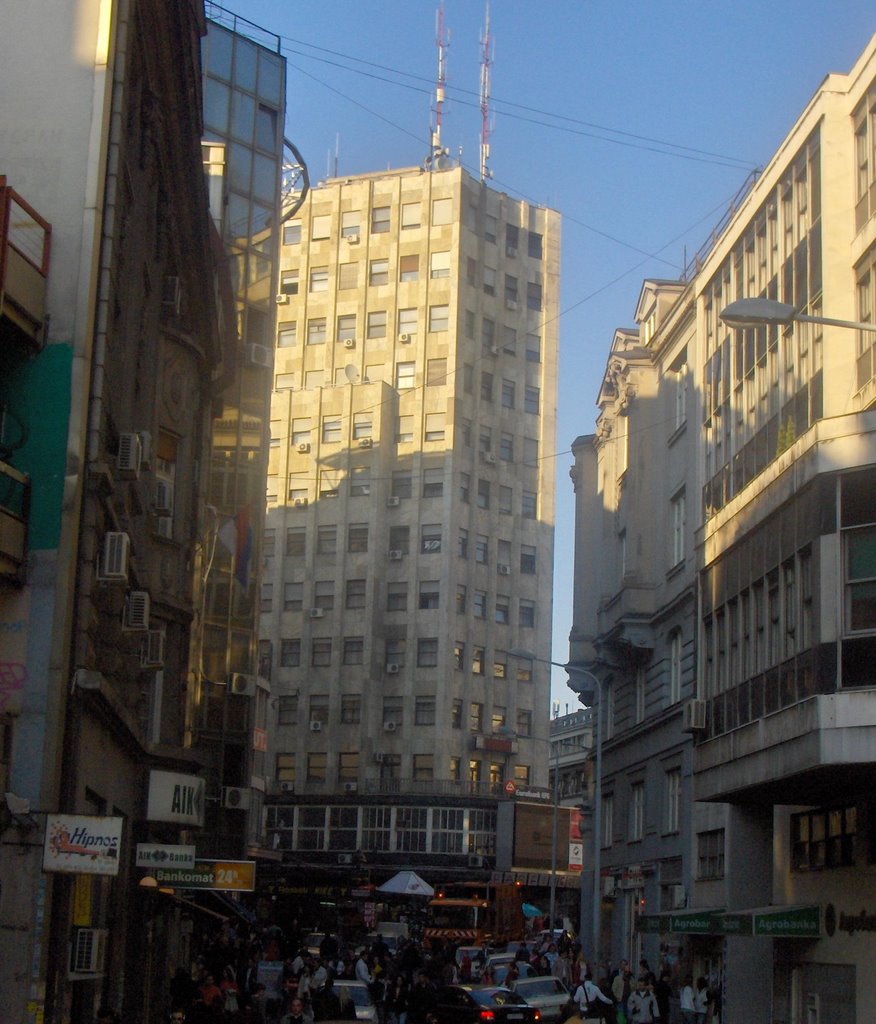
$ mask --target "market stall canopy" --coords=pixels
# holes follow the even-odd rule
[[[524,903],[522,906],[522,910],[524,917],[531,918],[544,916],[542,911],[530,903]]]
[[[431,897],[434,895],[434,889],[418,875],[412,871],[408,870],[399,872],[376,889],[382,893]]]

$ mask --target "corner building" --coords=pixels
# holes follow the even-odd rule
[[[275,718],[269,742],[273,773],[266,826],[275,850],[317,875],[365,863],[377,883],[398,867],[412,866],[437,881],[456,872],[482,877],[495,865],[496,811],[508,783],[547,785],[549,666],[512,657],[515,647],[550,657],[559,260],[559,214],[509,198],[453,167],[429,171],[413,168],[327,181],[312,190],[297,219],[286,223],[282,245],[262,605],[260,675],[270,677]]]

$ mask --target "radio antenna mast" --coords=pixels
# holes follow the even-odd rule
[[[449,32],[445,34],[444,21],[444,6],[442,0],[436,15],[436,41],[438,52],[438,68],[435,97],[435,104],[433,110],[435,117],[434,125],[431,129],[431,146],[427,164],[434,168],[439,167],[447,155],[448,151],[442,147],[441,138],[442,116],[446,85],[446,52],[449,47]]]
[[[480,106],[482,117],[482,125],[480,149],[480,179],[482,183],[493,175],[488,166],[490,151],[489,137],[492,133],[489,114],[490,84],[490,72],[492,61],[492,41],[490,35],[490,19],[489,0],[486,0],[486,17],[485,28],[481,37],[482,56],[480,82]]]

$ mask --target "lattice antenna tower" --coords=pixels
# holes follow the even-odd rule
[[[489,0],[486,0],[485,28],[481,36],[481,54],[482,52],[480,83],[480,105],[482,120],[480,151],[480,180],[483,182],[492,177],[492,173],[488,166],[490,151],[489,138],[493,131],[493,127],[490,121],[489,107],[490,91],[490,76],[493,53],[493,45],[490,33],[490,15]]]
[[[450,40],[450,33],[445,31],[444,20],[444,6],[442,1],[436,14],[436,42],[438,53],[438,68],[435,97],[435,104],[432,110],[434,117],[434,125],[431,129],[431,144],[430,155],[427,162],[434,167],[439,166],[448,155],[448,151],[442,147],[441,138],[443,107],[446,91],[447,52]]]

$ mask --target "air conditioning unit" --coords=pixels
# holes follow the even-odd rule
[[[164,629],[148,629],[141,646],[140,663],[141,668],[161,668],[164,663],[164,653],[166,633]]]
[[[343,340],[343,344],[346,349],[354,349],[356,344],[356,338],[347,338]]]
[[[223,787],[223,793],[222,804],[224,808],[235,810],[249,810],[251,803],[251,791],[249,788],[237,787]]]
[[[616,897],[616,881],[614,875],[607,875],[602,878],[602,885],[601,890],[603,897],[612,898]]]
[[[686,893],[685,886],[680,884],[675,884],[670,887],[671,909],[676,910],[684,909],[686,905]]]
[[[125,479],[137,479],[139,476],[142,452],[142,443],[139,433],[122,433],[119,437],[118,451],[116,465],[121,477]]]
[[[151,433],[147,431],[140,431],[139,434],[141,444],[140,465],[141,469],[149,469],[152,465],[153,449]]]
[[[275,300],[276,304],[280,305],[289,304],[290,300],[290,295],[283,293],[278,293]]]
[[[399,549],[391,549],[389,552],[389,560],[402,560],[403,556],[403,551]]]
[[[374,762],[378,764],[383,764],[387,756],[382,752],[376,752],[373,756]]]
[[[324,610],[320,607],[315,607],[310,609],[309,614],[310,619],[319,619],[324,617]]]
[[[311,449],[311,446],[309,442],[301,442],[297,444],[297,452],[303,454],[309,453]]]
[[[294,793],[294,782],[284,780],[279,783],[279,788],[282,793]]]
[[[394,675],[399,673],[400,669],[399,665],[394,663],[388,663],[386,666],[386,673],[390,675]]]
[[[400,497],[396,496],[391,496],[387,498],[387,507],[398,507],[400,504]]]
[[[108,940],[108,930],[85,927],[80,927],[73,930],[70,947],[69,974],[73,976],[86,975],[94,976],[104,973]]]
[[[693,698],[687,700],[683,706],[683,714],[682,731],[687,732],[700,732],[705,730],[706,726],[706,701]]]
[[[174,501],[174,485],[169,481],[161,479],[156,479],[154,489],[153,510],[156,515],[163,516],[171,516],[173,513]]]
[[[240,696],[254,697],[256,693],[257,680],[255,676],[239,673],[231,673],[226,678],[226,686],[230,693]]]
[[[510,565],[498,563],[497,566],[497,571],[499,575],[503,575],[505,576],[510,575],[511,572]]]
[[[358,783],[353,781],[349,781],[344,783],[344,793],[354,793],[358,791]]]
[[[367,449],[373,447],[373,439],[370,437],[363,437],[358,440],[358,447],[363,449]]]
[[[311,732],[321,732],[322,728],[322,722],[318,720],[313,720],[309,722],[309,728]]]
[[[412,339],[412,335],[409,333],[400,333],[398,337],[399,343],[403,344],[407,344],[411,343]]]
[[[128,534],[123,532],[109,532],[105,535],[103,550],[98,575],[101,580],[108,581],[127,581],[130,546],[130,539]]]
[[[149,626],[150,612],[150,597],[148,591],[138,590],[127,592],[123,616],[123,630],[132,631],[146,630]]]
[[[300,508],[307,507],[308,503],[308,498],[298,498],[293,500],[293,506]]]
[[[248,343],[245,347],[245,358],[247,365],[260,368],[270,369],[273,365],[273,354],[269,348],[260,344]]]
[[[494,345],[490,347],[490,354],[494,356],[498,355],[500,351],[499,347]]]
[[[512,258],[516,258],[518,254],[517,248],[513,246],[506,246],[506,255]]]
[[[354,233],[346,236],[345,235],[347,243],[352,245],[360,243],[360,236],[358,233]]]
[[[481,868],[484,864],[484,860],[483,856],[475,854],[468,854],[468,866],[471,867]]]
[[[391,733],[395,732],[397,730],[398,726],[396,722],[391,720],[383,722],[383,728],[384,732]],[[397,672],[398,666],[394,666]]]
[[[180,312],[182,299],[182,290],[180,280],[178,276],[168,275],[163,278],[162,285],[161,300],[164,310],[178,316]]]
[[[485,451],[481,453],[482,461],[489,465],[496,465],[496,455],[491,452]]]
[[[518,309],[518,305],[517,300],[509,298],[505,300],[505,306],[507,310],[515,311]]]

